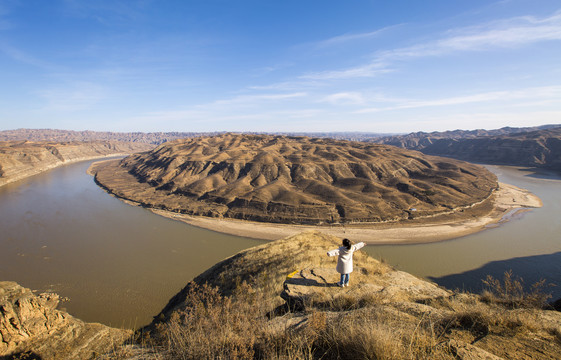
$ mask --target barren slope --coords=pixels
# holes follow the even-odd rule
[[[496,177],[482,167],[459,161],[429,156],[416,152],[383,145],[344,141],[277,136],[228,134],[220,136],[178,140],[164,144],[148,153],[132,155],[117,163],[107,164],[97,168],[96,181],[104,187],[118,196],[152,207],[190,214],[271,222],[293,223],[375,222],[399,220],[422,216],[428,216],[477,203],[486,199],[497,186]]]
[[[148,150],[152,148],[152,145],[139,143],[125,143],[104,141],[90,142],[66,142],[40,141],[36,142],[28,141],[9,141],[5,142],[0,142],[0,186],[15,181],[25,178],[67,163],[113,155],[129,154],[135,152]]]
[[[421,151],[426,154],[445,156],[471,161],[494,164],[524,166],[540,167],[561,171],[561,127],[552,125],[538,128],[506,128],[490,131],[479,130],[471,131],[460,131],[425,133],[416,133],[400,136],[385,137],[373,141],[414,150]]]

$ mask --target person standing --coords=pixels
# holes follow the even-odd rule
[[[337,283],[340,287],[348,286],[350,278],[350,274],[353,270],[353,255],[354,251],[361,249],[365,244],[362,242],[353,245],[350,240],[345,238],[342,242],[343,246],[339,247],[338,249],[329,251],[327,253],[328,256],[338,256],[338,259],[336,269],[341,275],[341,279],[339,283]]]

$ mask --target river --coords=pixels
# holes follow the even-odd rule
[[[128,205],[102,191],[85,172],[91,161],[61,167],[27,179],[0,187],[0,280],[15,281],[38,292],[53,291],[69,299],[60,306],[80,319],[120,327],[135,328],[147,324],[188,281],[215,263],[244,249],[264,242],[201,229],[158,216],[145,209]],[[561,278],[561,226],[558,219],[561,213],[561,179],[553,175],[540,175],[510,167],[489,166],[501,181],[531,190],[544,201],[544,207],[530,211],[501,226],[454,240],[423,245],[366,246],[365,250],[375,257],[383,259],[400,269],[453,288],[477,289],[483,276],[490,273],[499,278],[508,269],[530,282],[543,277],[554,282]],[[556,297],[561,297],[560,287],[553,290]]]
[[[92,177],[85,173],[92,161],[88,161],[61,167],[27,179],[0,187],[0,280],[17,281],[20,285],[39,291],[53,291],[70,300],[61,304],[69,313],[85,321],[103,323],[111,326],[134,328],[147,324],[188,281],[217,262],[246,248],[263,243],[256,240],[227,235],[197,228],[158,216],[145,209],[128,205],[108,194],[95,184]]]

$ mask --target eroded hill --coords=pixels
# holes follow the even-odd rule
[[[132,155],[119,162],[107,163],[96,169],[96,182],[118,196],[151,207],[189,214],[281,223],[338,223],[397,221],[416,217],[431,216],[486,201],[497,187],[497,178],[483,167],[456,160],[427,156],[420,153],[384,145],[300,137],[225,134],[220,136],[184,139],[166,143],[147,153]]]
[[[152,145],[140,143],[126,143],[103,141],[81,142],[27,141],[8,141],[6,142],[0,142],[0,186],[15,181],[25,178],[67,163],[113,155],[122,155],[151,149]]]
[[[427,133],[419,132],[406,135],[386,137],[373,140],[374,142],[387,144],[409,149],[421,151],[426,154],[446,156],[483,163],[538,167],[543,167],[561,172],[561,126],[550,125],[539,128],[506,128],[489,131],[482,130],[466,131],[459,130],[455,131]]]

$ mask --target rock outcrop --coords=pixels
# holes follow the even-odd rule
[[[100,354],[110,352],[114,346],[122,344],[124,340],[131,336],[131,331],[112,328],[96,323],[86,323],[73,317],[67,313],[56,309],[59,302],[58,294],[46,293],[36,296],[30,290],[12,282],[0,281],[0,357],[21,354],[29,356],[33,355],[41,359],[85,359],[94,358]]]
[[[332,223],[358,223],[396,221],[432,216],[471,206],[486,201],[497,187],[496,177],[482,167],[457,160],[426,156],[419,153],[388,146],[357,142],[277,136],[228,134],[215,137],[203,137],[166,143],[150,152],[134,155],[97,169],[96,181],[115,195],[149,207],[195,215],[232,218],[275,223],[313,224]]]
[[[34,175],[61,165],[79,161],[92,159],[116,155],[124,155],[151,149],[152,145],[141,143],[122,143],[105,141],[91,142],[51,142],[10,141],[8,142],[0,142],[0,186]]]
[[[141,335],[154,342],[143,350],[141,344],[133,349],[135,354],[156,359],[151,349],[158,348],[165,358],[193,358],[197,347],[202,357],[234,357],[242,352],[249,358],[267,358],[267,349],[273,349],[270,358],[291,358],[305,357],[310,354],[323,359],[389,358],[394,359],[557,359],[561,357],[561,313],[557,311],[506,307],[478,295],[448,290],[377,261],[360,250],[354,253],[355,270],[351,275],[350,286],[342,288],[336,285],[340,275],[334,270],[336,259],[327,256],[325,252],[340,245],[340,239],[318,232],[307,232],[245,250],[217,264],[197,277],[175,296]],[[279,293],[288,306],[279,303]],[[203,337],[199,336],[201,329],[206,329]]]
[[[358,266],[353,273],[352,288],[348,287],[339,290],[336,284],[340,275],[332,268],[310,268],[297,271],[289,275],[283,285],[283,290],[280,295],[290,306],[302,309],[308,304],[327,307],[339,296],[344,296],[349,293],[358,298],[370,297],[383,304],[406,301],[415,303],[452,296],[452,293],[433,284],[402,271],[389,271],[377,276],[365,276],[369,271]]]

